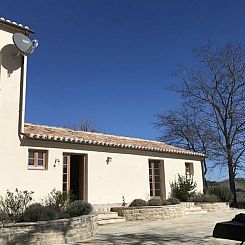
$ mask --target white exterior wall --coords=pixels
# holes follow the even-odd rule
[[[13,44],[12,37],[15,32],[13,29],[0,28],[0,190],[1,194],[6,192],[6,189],[12,189],[12,187],[16,187],[16,183],[20,185],[23,180],[22,172],[23,172],[21,165],[25,164],[21,160],[24,156],[24,155],[20,147],[20,140],[18,136],[19,112],[20,87],[21,83],[21,72],[22,56],[15,57],[17,53],[17,50]],[[25,89],[25,75],[24,73],[23,82],[23,86]]]
[[[166,157],[158,157],[110,152],[104,152],[84,150],[79,150],[69,149],[69,144],[66,144],[66,147],[54,149],[55,143],[47,144],[47,147],[33,147],[33,142],[29,147],[25,146],[21,146],[21,156],[14,166],[18,166],[18,171],[13,171],[17,173],[14,181],[6,181],[4,185],[0,185],[0,194],[5,192],[6,188],[13,189],[17,187],[23,190],[29,190],[34,191],[36,200],[38,201],[49,193],[53,189],[62,190],[62,175],[63,167],[62,165],[63,153],[68,153],[87,154],[88,158],[88,201],[94,204],[101,204],[122,203],[122,196],[124,196],[127,203],[129,203],[136,198],[141,198],[147,200],[150,198],[148,161],[151,159],[157,159],[164,162],[166,194],[167,199],[170,194],[170,183],[176,179],[178,175],[185,175],[185,162],[192,162],[194,166],[194,179],[197,183],[197,190],[202,191],[203,187],[201,162],[196,160],[184,159],[178,159]],[[36,170],[28,169],[28,149],[36,149],[48,150],[48,170]],[[108,165],[106,161],[107,157],[113,158]],[[54,168],[55,159],[59,159],[60,161]]]
[[[112,203],[122,203],[122,196],[126,197],[125,198],[126,202],[129,202],[136,198],[147,199],[149,198],[149,186],[148,165],[148,161],[146,157],[142,156],[132,155],[113,153],[108,154],[104,153],[90,153],[88,159],[88,174],[89,179],[88,184],[88,199],[93,203],[99,204]],[[107,166],[106,160],[107,156],[111,156],[112,160]]]
[[[17,175],[11,181],[6,179],[0,186],[0,194],[5,193],[7,188],[13,190],[17,187],[22,190],[26,190],[34,191],[36,200],[39,200],[48,194],[53,189],[62,190],[62,175],[63,167],[62,165],[63,153],[68,153],[88,154],[88,201],[95,204],[118,203],[122,203],[122,196],[124,196],[127,201],[137,198],[147,199],[149,195],[148,161],[146,157],[142,156],[123,154],[99,152],[87,151],[79,151],[73,150],[48,148],[48,170],[28,169],[28,149],[47,149],[42,147],[21,147],[21,155],[14,165],[12,171]],[[54,169],[55,158],[61,160]],[[107,165],[106,160],[108,156],[112,158],[112,161]],[[8,172],[10,168],[6,167],[4,173]],[[18,165],[18,171],[15,170]]]
[[[178,179],[178,174],[183,175],[181,176],[185,175],[185,163],[188,162],[193,163],[194,173],[193,179],[197,184],[196,190],[199,192],[203,192],[203,183],[202,172],[201,163],[200,161],[192,160],[188,160],[188,156],[186,159],[175,159],[167,158],[169,159],[164,159],[165,175],[165,176],[166,196],[169,197],[171,193],[170,183]]]

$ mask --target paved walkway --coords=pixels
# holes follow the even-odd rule
[[[163,244],[169,245],[182,244],[198,244],[217,245],[221,244],[230,245],[240,244],[239,242],[212,238],[212,232],[215,225],[218,222],[230,220],[237,214],[242,212],[245,213],[245,210],[233,210],[220,213],[220,212],[197,215],[190,215],[179,219],[171,220],[167,220],[136,222],[124,222],[126,223],[99,226],[99,230],[97,235],[91,239],[78,244],[85,244],[89,245],[94,244],[103,245],[138,244],[148,245]]]

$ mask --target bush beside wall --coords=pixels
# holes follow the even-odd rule
[[[204,193],[208,195],[216,196],[219,201],[224,202],[229,202],[232,196],[231,193],[230,189],[227,187],[222,185],[219,185],[215,186],[210,186],[204,189]]]
[[[58,219],[75,217],[83,215],[88,215],[93,209],[92,205],[85,201],[79,200],[73,201],[70,194],[64,193],[54,190],[46,197],[42,203],[35,203],[31,204],[33,192],[23,191],[23,192],[16,189],[14,193],[9,191],[8,190],[5,198],[0,197],[0,222],[9,222],[13,221],[18,222],[28,222],[45,221]]]
[[[147,206],[147,202],[145,200],[141,199],[134,199],[130,204],[129,206],[132,207],[136,207]]]
[[[170,198],[165,200],[153,198],[153,199],[148,200],[148,202],[144,201],[146,200],[138,199],[134,199],[129,206],[130,207],[136,207],[153,206],[162,206],[169,205],[180,204],[180,203],[179,199],[175,198]]]
[[[182,176],[178,174],[178,179],[170,183],[171,191],[171,197],[179,199],[182,203],[182,201],[184,202],[189,201],[191,197],[195,194],[196,190],[195,189],[197,185],[192,176]]]

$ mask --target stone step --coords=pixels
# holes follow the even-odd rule
[[[193,210],[189,211],[186,211],[185,214],[189,215],[189,214],[193,215],[191,214],[206,214],[207,212],[207,210]]]
[[[199,206],[192,206],[188,208],[185,209],[188,211],[196,211],[201,210],[203,209]]]
[[[100,225],[112,224],[117,223],[121,223],[126,221],[125,218],[121,217],[114,217],[112,218],[106,218],[98,219],[97,224]]]
[[[195,204],[194,202],[181,202],[181,205],[188,208],[188,207],[192,207],[196,205]]]
[[[112,212],[106,211],[108,212],[104,211],[106,212],[97,212],[98,216],[98,219],[101,219],[106,218],[104,219],[113,218],[117,218],[118,217],[118,213],[116,212]]]

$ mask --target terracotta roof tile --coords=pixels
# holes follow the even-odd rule
[[[18,29],[24,30],[30,33],[34,33],[33,30],[32,31],[29,27],[11,20],[3,18],[4,17],[0,17],[0,23],[2,23],[6,25],[8,25],[14,27]]]
[[[87,132],[81,131],[77,131],[65,128],[52,127],[40,125],[37,125],[26,123],[24,129],[24,137],[28,138],[45,140],[54,141],[60,141],[74,143],[95,145],[116,147],[121,148],[144,150],[158,152],[162,152],[179,154],[199,156],[203,157],[204,155],[200,153],[190,151],[180,148],[169,145],[158,141],[154,141],[128,137],[111,135],[107,134]]]

